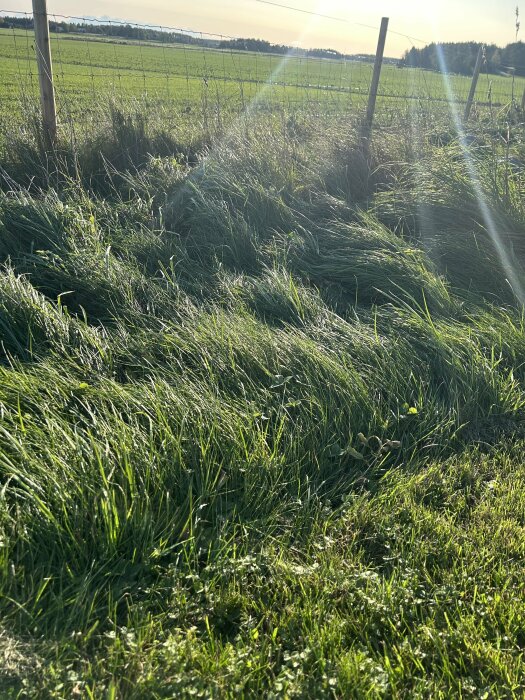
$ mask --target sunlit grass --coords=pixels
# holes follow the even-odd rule
[[[367,158],[359,149],[359,125],[345,118],[325,124],[304,114],[260,116],[217,134],[182,116],[174,128],[140,106],[136,112],[114,112],[72,141],[64,130],[55,157],[47,157],[28,123],[4,141],[0,206],[0,656],[0,693],[5,697],[167,698],[172,697],[511,697],[523,696],[523,558],[525,358],[524,319],[488,232],[451,124],[418,125],[417,151],[407,122],[376,133]],[[522,179],[508,176],[492,150],[481,146],[476,155],[477,182],[522,280]]]

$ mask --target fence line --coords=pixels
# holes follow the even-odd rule
[[[242,51],[238,37],[160,25],[127,23],[51,13],[51,44],[59,121],[87,121],[100,103],[110,99],[141,98],[165,108],[172,107],[209,119],[214,114],[221,119],[229,112],[282,109],[289,110],[314,109],[318,114],[349,113],[366,109],[373,73],[373,63],[361,55],[333,55],[296,49],[284,54],[246,48]],[[385,116],[411,105],[445,109],[450,102],[462,105],[467,103],[471,82],[468,76],[447,75],[416,68],[400,68],[386,59],[377,91],[377,112]],[[0,11],[0,59],[2,66],[4,100],[15,109],[21,95],[26,101],[37,94],[32,12]],[[483,74],[473,94],[474,104],[480,108],[499,108],[513,101],[520,104],[525,88],[525,79]],[[444,90],[444,81],[448,81],[450,90]]]

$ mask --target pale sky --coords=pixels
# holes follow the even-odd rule
[[[346,21],[341,22],[264,4],[255,0],[146,0],[48,0],[48,13],[112,18],[234,36],[263,38],[276,43],[295,44],[308,48],[316,47],[333,48],[346,53],[374,52],[377,41],[377,30],[358,25],[363,24],[379,27],[381,16],[390,16],[390,30],[385,53],[389,56],[398,56],[413,45],[418,47],[424,44],[395,34],[397,32],[429,42],[433,40],[452,41],[472,40],[503,45],[515,40],[515,16],[516,0],[436,0],[432,2],[425,0],[369,0],[358,2],[347,0],[274,0],[279,3],[305,10],[334,16]],[[31,11],[31,0],[2,0],[1,6],[4,11]],[[525,31],[525,4],[523,8]]]

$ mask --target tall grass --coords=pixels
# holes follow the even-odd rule
[[[12,141],[3,160],[4,191],[0,198],[0,607],[2,614],[0,687],[5,697],[407,697],[519,697],[523,691],[521,610],[523,477],[520,455],[525,400],[523,318],[490,248],[456,148],[422,138],[416,164],[407,132],[377,133],[371,154],[359,151],[358,132],[350,125],[267,118],[205,138],[191,130],[159,140],[152,125],[126,114],[74,148],[63,143],[49,168],[36,145]],[[521,271],[519,182],[503,192],[492,161],[479,157],[480,178]]]

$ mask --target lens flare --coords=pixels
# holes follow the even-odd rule
[[[453,91],[447,69],[446,61],[442,46],[436,42],[437,56],[449,107],[458,138],[459,145],[467,170],[486,230],[489,235],[498,257],[507,277],[508,282],[516,298],[520,304],[525,305],[525,291],[507,250],[497,229],[496,223],[484,193],[475,163],[470,153],[465,131],[458,109],[457,99]]]

